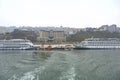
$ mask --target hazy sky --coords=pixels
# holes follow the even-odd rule
[[[107,24],[109,25],[114,24],[118,24],[116,25],[120,26],[120,0],[0,0],[0,26],[24,26],[54,26],[58,27],[62,25],[62,26],[67,27],[77,27],[81,28],[86,27],[99,27],[102,25]]]

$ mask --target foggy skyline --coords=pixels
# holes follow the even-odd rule
[[[58,26],[72,27],[77,27],[81,28],[90,27],[99,27],[102,25],[110,25],[115,24],[118,26],[120,26],[120,5],[119,6],[120,2],[119,0],[0,0],[0,26],[53,26],[60,27]]]

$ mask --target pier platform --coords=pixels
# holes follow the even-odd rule
[[[40,50],[45,50],[43,49],[48,50],[66,50],[73,49],[74,48],[73,44],[50,44],[52,45],[47,44],[41,45],[43,44],[39,44],[37,45],[33,45],[36,47]]]

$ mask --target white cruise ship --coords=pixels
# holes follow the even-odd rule
[[[79,43],[74,44],[75,48],[78,49],[115,49],[120,48],[120,39],[118,38],[87,38],[89,39],[84,39],[86,40],[82,41]]]
[[[33,49],[34,47],[33,48],[33,44],[30,40],[24,39],[13,39],[9,40],[0,40],[0,50],[22,50]]]

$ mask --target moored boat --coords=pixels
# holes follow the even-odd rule
[[[79,43],[74,44],[76,50],[77,49],[120,49],[120,39],[118,38],[87,38],[89,39],[84,39],[86,40],[82,41]]]
[[[35,49],[35,47],[34,47],[32,42],[30,40],[24,39],[12,39],[8,40],[0,40],[0,50],[26,50]]]

